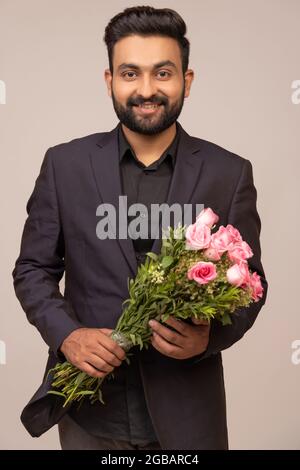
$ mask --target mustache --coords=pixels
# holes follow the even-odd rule
[[[160,104],[164,105],[168,103],[169,102],[165,99],[167,98],[159,97],[154,97],[150,99],[145,100],[147,99],[141,98],[129,99],[127,103],[128,106],[134,106],[143,105],[144,103],[148,103],[160,105]]]

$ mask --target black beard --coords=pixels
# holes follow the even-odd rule
[[[122,106],[115,98],[113,91],[112,92],[112,98],[114,109],[121,123],[132,131],[145,135],[154,135],[162,132],[171,126],[178,118],[183,108],[185,88],[184,86],[180,99],[170,107],[168,100],[164,97],[154,97],[148,100],[140,98],[134,99],[129,99],[127,102],[126,107]],[[144,119],[137,116],[133,109],[133,104],[141,104],[146,101],[150,103],[161,103],[164,107],[161,112],[159,120],[152,124],[150,119],[146,117]]]

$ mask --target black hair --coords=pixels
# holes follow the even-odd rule
[[[185,36],[187,28],[185,23],[181,16],[174,10],[166,8],[159,9],[149,6],[136,6],[127,8],[113,17],[105,28],[104,41],[108,49],[109,67],[112,74],[113,72],[113,50],[116,42],[131,35],[150,36],[164,36],[174,38],[180,47],[182,63],[182,70],[184,74],[187,69],[189,61],[190,44],[188,39]]]

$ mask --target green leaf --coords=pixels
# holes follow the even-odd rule
[[[163,314],[161,318],[162,322],[164,322],[170,317],[169,313],[164,313],[166,314]]]
[[[86,395],[93,395],[94,393],[94,391],[84,390],[86,391],[77,392],[77,396]]]
[[[167,239],[163,239],[162,243],[164,247],[171,248],[173,248],[173,246]]]
[[[229,314],[225,313],[226,314],[222,315],[221,320],[223,326],[229,325],[233,323],[232,322]]]
[[[105,403],[103,399],[102,391],[101,391],[99,387],[98,394],[98,398],[101,403],[105,405]]]
[[[66,398],[66,395],[64,393],[52,390],[49,390],[47,393],[47,394],[51,394],[63,397],[64,398]]]
[[[82,382],[87,376],[88,375],[84,372],[80,372],[76,378],[75,383],[76,386],[79,386]]]
[[[137,337],[137,342],[140,347],[140,350],[144,349],[143,348],[143,342],[140,336]]]
[[[157,261],[158,256],[157,254],[152,252],[150,252],[146,253],[147,256],[155,261]]]
[[[173,262],[174,260],[175,259],[171,256],[164,256],[161,263],[163,268],[164,269],[168,268]]]
[[[136,338],[134,334],[130,334],[130,338],[134,346],[136,343]]]

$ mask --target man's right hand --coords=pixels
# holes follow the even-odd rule
[[[101,378],[112,372],[114,368],[120,366],[126,355],[125,351],[109,336],[113,330],[104,328],[100,329],[92,328],[80,328],[73,331],[63,342],[60,348],[61,351],[69,362],[92,377]]]

